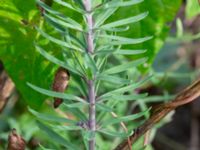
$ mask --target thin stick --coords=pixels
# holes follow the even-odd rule
[[[129,137],[127,138],[128,146],[129,150],[132,150],[132,144],[130,138]],[[120,124],[125,131],[126,132],[128,132],[128,130],[125,124],[123,123],[125,122],[120,122]],[[117,114],[116,114],[113,112],[111,112],[111,115],[116,118],[118,117]]]
[[[145,123],[136,129],[133,131],[135,131],[133,135],[131,136],[130,137],[132,143],[134,143],[144,134],[149,130],[157,123],[162,119],[170,112],[178,107],[191,102],[193,101],[200,96],[200,79],[178,94],[176,98],[174,100],[167,103],[161,104],[154,108],[151,116]],[[116,150],[126,150],[128,149],[128,145],[127,140],[125,140],[114,149]]]

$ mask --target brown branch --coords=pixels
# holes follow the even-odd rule
[[[150,118],[142,125],[136,129],[135,128],[134,133],[133,135],[128,138],[130,138],[132,143],[136,142],[139,138],[149,130],[157,123],[162,119],[170,112],[178,107],[186,104],[191,102],[200,96],[200,79],[199,79],[181,92],[177,95],[175,99],[169,102],[162,104],[158,105],[152,110],[152,114]],[[127,140],[125,140],[114,149],[116,150],[126,150],[128,149],[128,145]]]
[[[14,90],[15,88],[14,84],[5,71],[3,71],[0,75],[0,112],[2,112],[7,103],[9,98],[11,94]]]

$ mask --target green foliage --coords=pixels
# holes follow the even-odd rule
[[[114,117],[109,114],[112,112],[117,112],[122,110],[127,113],[124,108],[129,101],[133,100],[137,102],[144,98],[148,99],[147,94],[138,94],[133,91],[143,86],[149,78],[144,79],[140,76],[134,77],[138,70],[138,66],[148,69],[147,63],[151,62],[157,52],[161,46],[167,34],[168,30],[166,23],[172,20],[180,3],[180,0],[175,2],[171,1],[157,0],[149,1],[135,0],[121,1],[123,0],[103,1],[94,1],[92,11],[95,21],[93,31],[95,49],[94,53],[87,53],[88,44],[86,38],[88,32],[87,13],[81,0],[67,1],[55,0],[52,8],[42,2],[37,0],[37,4],[45,10],[43,15],[48,25],[44,24],[42,19],[33,1],[23,1],[25,7],[20,7],[21,0],[6,1],[4,5],[0,4],[2,8],[0,27],[0,31],[2,38],[1,44],[3,49],[0,53],[0,58],[4,61],[5,67],[29,105],[36,107],[41,105],[46,96],[60,98],[64,99],[64,103],[61,107],[61,111],[71,113],[75,118],[69,119],[49,114],[39,113],[32,109],[28,110],[41,121],[47,123],[38,122],[39,128],[48,134],[54,142],[68,149],[78,149],[84,145],[87,148],[88,141],[98,136],[101,141],[105,138],[111,138],[108,136],[125,138],[133,133],[132,129],[138,125],[140,121],[135,121],[129,126],[130,131],[126,132],[121,129],[120,123],[134,120],[150,114],[144,103],[140,113],[132,114],[129,112],[127,116]],[[49,90],[53,72],[56,65],[66,68],[71,73],[70,86],[67,93],[61,93]],[[98,119],[96,133],[88,128],[88,109],[91,105],[88,99],[89,95],[88,84],[90,80],[94,81],[95,93],[97,97],[95,103],[97,110],[96,114]],[[71,143],[67,136],[74,137],[82,135],[83,141],[80,139],[75,143],[80,145],[79,148]],[[77,131],[76,133],[68,134],[64,131]],[[9,17],[5,16],[6,12],[10,9]],[[17,65],[10,65],[11,60]],[[27,80],[29,88],[25,84]],[[7,22],[11,26],[6,26]],[[35,89],[30,92],[30,88]],[[42,97],[39,93],[43,94]]]
[[[144,54],[136,56],[131,56],[131,58],[139,57],[139,56],[143,57],[144,55],[148,56],[148,65],[143,66],[143,70],[144,68],[148,69],[147,66],[150,67],[153,60],[157,53],[163,45],[166,37],[167,37],[169,29],[170,29],[169,23],[172,21],[175,16],[178,9],[179,8],[182,1],[180,0],[144,0],[144,2],[137,5],[122,8],[117,11],[114,16],[109,19],[110,22],[114,19],[126,18],[129,16],[133,16],[138,14],[139,13],[144,12],[148,12],[148,16],[144,19],[139,22],[132,24],[128,24],[129,28],[128,32],[122,32],[119,33],[120,35],[133,38],[134,37],[141,37],[149,35],[153,36],[154,37],[150,40],[141,44],[133,45],[126,45],[125,48],[128,49],[148,49]]]
[[[49,88],[52,77],[52,73],[55,69],[56,66],[48,62],[40,55],[36,52],[33,43],[38,36],[37,32],[35,31],[34,26],[43,26],[44,29],[43,21],[37,8],[34,0],[25,1],[19,0],[4,0],[0,2],[0,35],[1,39],[0,43],[1,49],[0,54],[0,58],[3,62],[7,71],[12,78],[21,94],[28,104],[35,107],[38,107],[42,104],[46,97],[36,92],[32,91],[26,86],[25,82],[28,81],[35,84],[40,85],[46,88]],[[135,20],[133,16],[142,12],[148,11],[149,13],[146,19],[139,23],[134,23],[134,25],[128,25],[124,27],[116,27],[111,30],[114,31],[125,31],[129,29],[129,32],[119,33],[124,36],[135,37],[140,37],[148,35],[153,35],[153,39],[147,42],[133,46],[126,45],[126,49],[130,49],[123,51],[119,50],[115,51],[115,54],[122,54],[126,55],[135,53],[139,54],[140,52],[136,50],[132,51],[132,49],[141,49],[141,55],[144,56],[143,51],[147,57],[148,56],[150,62],[154,56],[162,45],[168,31],[168,26],[165,25],[172,20],[180,4],[180,0],[175,1],[165,0],[157,0],[149,1],[147,0],[140,4],[141,0],[134,0],[136,1],[119,2],[121,1],[113,2],[109,2],[101,6],[97,10],[113,8],[111,12],[111,10],[100,16],[104,17],[109,15],[107,14],[112,14],[112,11],[116,9],[116,6],[122,7],[115,13],[114,17],[110,17],[107,26],[114,19],[123,20],[120,22],[125,23],[129,22],[133,19]],[[81,18],[79,13],[83,11],[83,10],[75,6],[71,3],[66,3],[60,0],[55,0],[53,6],[68,14],[73,20],[68,18],[66,23],[63,24],[69,27],[70,22],[73,25],[71,27],[81,30],[81,24],[77,23]],[[54,26],[60,33],[66,32],[63,28],[54,22],[59,20],[48,14],[45,15],[46,20]],[[58,51],[54,51],[58,48],[47,41],[43,39],[43,45],[45,45],[46,49],[52,53],[60,55]],[[79,40],[71,36],[71,40],[84,48],[83,43]],[[105,51],[102,50],[95,53],[98,55],[108,54],[112,51]],[[59,23],[64,23],[63,19],[66,20],[61,14],[58,18],[62,18]],[[98,15],[99,22],[104,20]],[[99,4],[101,1],[95,1],[93,2]],[[70,10],[63,10],[66,6]],[[52,14],[58,13],[55,10]],[[78,5],[82,5],[80,1]],[[124,21],[123,19],[130,17]],[[148,52],[144,50],[148,48]],[[76,11],[76,13],[71,11],[71,10]],[[130,57],[136,57],[135,55]],[[99,24],[96,20],[97,24]],[[79,36],[80,40],[81,36]],[[65,42],[64,46],[66,46]]]
[[[61,123],[65,122],[71,124],[66,130],[79,128],[80,126],[82,131],[83,139],[82,143],[85,143],[86,148],[88,147],[87,143],[92,140],[94,140],[97,133],[100,133],[111,136],[124,138],[133,134],[132,128],[128,131],[117,132],[119,131],[121,122],[126,122],[137,119],[143,116],[148,116],[148,110],[142,111],[142,112],[121,117],[112,117],[107,114],[109,114],[116,111],[115,108],[120,101],[125,102],[129,100],[133,100],[137,101],[142,98],[148,95],[144,94],[133,94],[136,89],[141,87],[149,78],[143,80],[138,78],[133,81],[133,76],[126,77],[131,69],[136,70],[138,66],[145,63],[151,55],[147,57],[146,53],[148,50],[143,46],[145,42],[152,39],[152,36],[144,35],[137,37],[129,38],[123,35],[127,35],[120,32],[124,31],[134,30],[126,26],[140,21],[146,17],[148,13],[146,12],[131,16],[126,17],[122,15],[121,18],[115,17],[121,11],[120,7],[128,7],[143,2],[138,0],[128,1],[122,1],[114,0],[111,2],[101,2],[97,5],[93,4],[93,8],[91,12],[86,12],[87,3],[84,4],[79,1],[73,3],[56,0],[55,2],[64,7],[70,8],[71,10],[79,13],[83,17],[83,21],[77,21],[71,16],[66,16],[38,0],[38,5],[45,10],[44,17],[47,21],[48,24],[52,26],[54,30],[61,34],[56,34],[52,35],[46,32],[39,27],[36,28],[40,35],[49,41],[59,46],[64,57],[59,58],[43,49],[39,40],[36,45],[37,50],[46,58],[50,61],[67,69],[72,75],[72,81],[78,83],[81,90],[83,92],[88,85],[88,90],[83,95],[75,90],[71,90],[69,94],[60,93],[44,89],[29,83],[28,86],[37,91],[48,96],[60,98],[64,99],[65,106],[72,109],[68,112],[79,110],[79,115],[75,114],[76,119],[72,120],[40,113],[30,109],[31,113],[35,115],[40,120],[49,122],[53,129],[42,123],[38,124],[40,128],[55,139],[57,139],[56,142],[70,149],[75,149],[74,145],[65,144],[69,142],[54,131],[56,128],[52,122],[57,122],[64,131],[66,127]],[[97,128],[94,132],[89,125],[93,120],[85,120],[82,114],[84,114],[88,108],[92,107],[92,105],[96,105],[97,110],[95,112],[89,111],[89,117],[92,113],[97,115],[98,119],[97,123],[94,119]],[[87,17],[92,13],[95,23],[92,30],[89,29],[91,25]],[[140,60],[136,57],[132,57],[133,61],[128,61],[124,55],[130,56],[134,55],[138,56],[140,54]],[[89,51],[89,41],[94,45],[94,51]],[[96,95],[94,104],[89,100],[91,95]],[[86,38],[92,31],[92,34],[94,41]],[[89,92],[91,87],[95,88],[94,94]],[[139,45],[138,49],[134,50],[134,47],[128,45]],[[72,84],[70,88],[77,89],[77,86]],[[118,86],[112,84],[116,80],[118,80]],[[78,81],[82,80],[83,87]],[[110,84],[104,81],[110,81],[112,83]],[[116,63],[112,58],[117,59]],[[108,20],[112,15],[114,17]],[[144,105],[143,110],[147,107]],[[115,6],[114,2],[117,2]],[[80,98],[85,96],[85,98]]]
[[[186,11],[186,16],[189,20],[190,19],[199,14],[200,14],[200,5],[198,0],[187,0]]]

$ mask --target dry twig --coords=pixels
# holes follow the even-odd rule
[[[150,118],[142,125],[136,129],[133,131],[135,131],[133,135],[129,137],[132,143],[136,142],[140,137],[148,131],[157,123],[162,119],[170,112],[178,107],[191,102],[200,96],[200,79],[199,79],[191,85],[177,95],[175,99],[169,102],[162,104],[158,105],[152,110],[152,114]],[[127,150],[128,148],[128,144],[127,140],[125,140],[114,149],[116,150]]]

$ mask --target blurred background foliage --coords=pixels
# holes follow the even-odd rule
[[[43,103],[48,98],[38,93],[31,89],[26,85],[27,81],[50,90],[54,71],[58,67],[46,60],[34,48],[34,41],[37,40],[51,53],[59,57],[61,54],[58,47],[39,37],[34,27],[38,26],[52,34],[56,34],[45,24],[40,12],[37,7],[34,0],[25,1],[19,0],[0,0],[0,59],[3,63],[5,69],[15,84],[18,92],[20,95],[17,102],[13,104],[16,99],[15,97],[10,97],[9,102],[4,111],[0,115],[0,149],[4,150],[6,146],[8,133],[10,129],[15,128],[28,141],[29,149],[37,149],[39,142],[48,147],[52,147],[55,149],[60,149],[59,145],[53,142],[46,136],[40,133],[34,119],[27,111],[27,105],[42,110],[42,112],[47,112],[54,114],[54,110],[49,110],[50,105],[44,107]],[[144,0],[144,2],[136,6],[120,9],[107,22],[111,21],[115,18],[122,18],[135,15],[148,10],[149,14],[147,18],[140,22],[130,26],[130,30],[126,33],[121,35],[129,37],[141,37],[153,35],[153,39],[145,43],[132,46],[126,46],[127,49],[149,49],[144,55],[148,56],[149,62],[139,70],[154,72],[155,75],[152,80],[153,85],[144,88],[143,90],[148,92],[152,95],[162,95],[168,92],[174,94],[187,84],[194,80],[199,73],[197,65],[195,67],[191,65],[193,60],[193,55],[199,56],[200,55],[196,50],[197,48],[193,45],[198,45],[198,38],[191,35],[198,35],[199,29],[198,27],[191,31],[192,20],[195,20],[200,13],[199,5],[197,0],[187,0],[187,4],[180,0]],[[136,104],[128,104],[126,103],[117,108],[117,114],[124,114],[128,110],[132,110]],[[53,3],[52,7],[62,11],[75,19],[81,19],[77,15]],[[101,137],[97,137],[99,145],[105,145],[101,150],[108,150],[111,143]],[[154,144],[155,149],[163,148],[162,145],[163,141],[159,142],[163,138],[156,137]],[[147,108],[150,101],[160,101],[159,97],[156,99],[138,103],[143,110]],[[66,133],[61,133],[67,137],[72,137],[78,139],[77,134],[69,135]],[[177,14],[181,21],[181,24],[174,21],[178,11],[181,13]],[[140,148],[142,141],[138,141],[134,147]],[[176,143],[178,148],[185,149],[186,145],[182,144],[182,147]],[[165,122],[164,120],[158,127],[162,126]],[[179,142],[188,143],[181,139]],[[174,149],[168,145],[167,149]],[[153,149],[149,145],[146,149]],[[177,30],[181,35],[177,36]],[[165,120],[170,121],[170,117]],[[174,137],[174,141],[178,137]],[[185,38],[187,42],[185,44]]]

